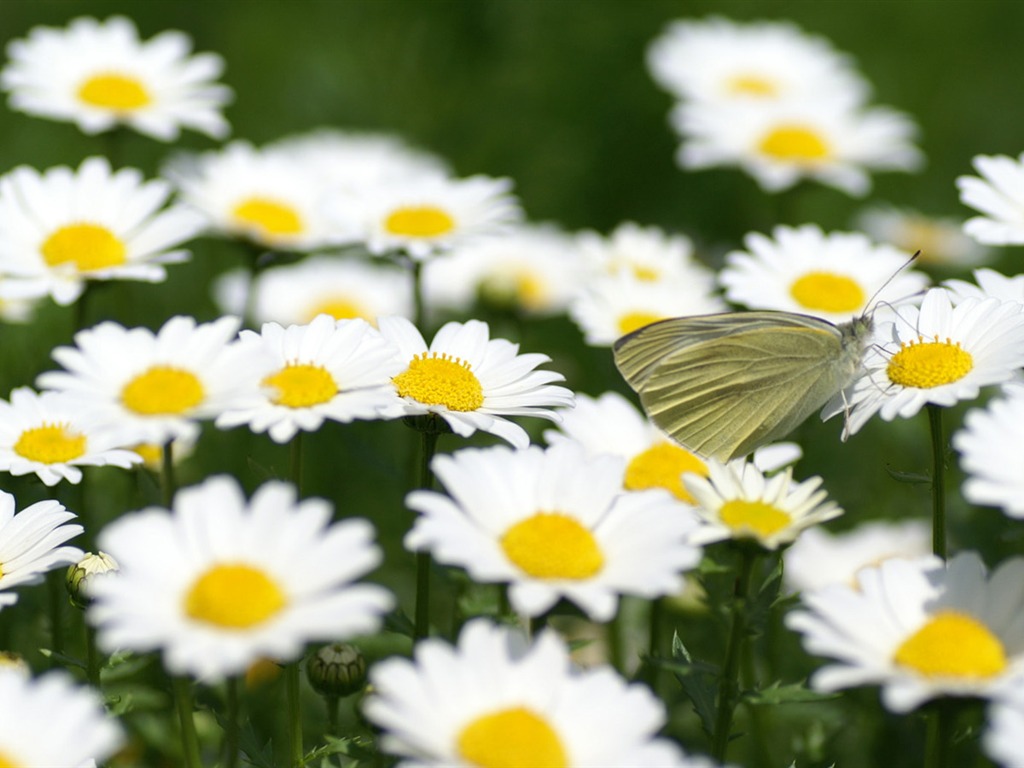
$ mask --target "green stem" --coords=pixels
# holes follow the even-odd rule
[[[413,322],[416,328],[426,337],[425,320],[425,305],[423,293],[422,269],[423,265],[421,261],[415,259],[411,259],[411,264],[413,288]]]
[[[933,553],[945,560],[947,553],[945,494],[945,444],[942,425],[942,407],[932,404],[927,405],[932,446],[932,461],[933,465],[932,480],[932,531]]]
[[[618,671],[620,675],[626,676],[623,642],[623,612],[620,599],[620,608],[615,615],[605,626],[607,640],[609,661],[613,668]]]
[[[86,666],[87,680],[90,685],[98,690],[100,687],[100,656],[96,644],[96,634],[95,630],[86,620],[84,623],[86,655]]]
[[[957,713],[954,702],[940,699],[934,702],[932,710],[928,714],[925,751],[924,768],[948,768],[952,767],[951,754],[951,748]]]
[[[740,570],[735,583],[732,611],[732,624],[727,644],[724,664],[723,664],[716,707],[716,717],[712,740],[712,756],[720,763],[724,762],[729,740],[734,712],[739,699],[739,671],[742,646],[746,637],[747,601],[749,594],[752,575],[759,552],[750,548],[744,548],[741,555]]]
[[[227,698],[226,749],[225,768],[237,768],[240,764],[240,678],[236,676],[227,678],[226,687]]]
[[[285,665],[284,669],[288,717],[288,725],[290,764],[293,768],[300,768],[303,762],[303,740],[300,695],[300,678],[299,661]]]
[[[64,653],[64,635],[63,616],[64,604],[67,595],[64,583],[64,572],[61,568],[47,573],[48,600],[50,619],[51,641],[51,650],[57,653]],[[51,659],[51,665],[56,666],[56,659]]]
[[[171,682],[179,722],[185,768],[202,768],[200,757],[198,738],[193,718],[193,711],[190,679],[183,677],[172,677]]]
[[[430,623],[430,581],[431,559],[428,552],[419,552],[416,556],[416,597],[414,626],[415,640],[428,636]],[[432,489],[434,479],[430,464],[435,454],[439,433],[432,429],[421,429],[421,452],[419,488]]]
[[[161,478],[161,486],[163,502],[165,508],[170,509],[172,505],[174,496],[176,489],[176,483],[175,470],[173,460],[173,440],[169,439],[164,445],[162,451]]]
[[[339,709],[340,697],[336,695],[326,695],[324,698],[326,710],[328,727],[327,731],[328,735],[339,736]]]
[[[302,432],[298,432],[291,440],[290,449],[290,469],[292,481],[295,486],[297,497],[301,498],[302,492]]]

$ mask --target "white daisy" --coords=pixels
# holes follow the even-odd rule
[[[964,298],[974,298],[980,300],[995,298],[1005,302],[1010,301],[1024,304],[1024,275],[1006,276],[992,269],[980,268],[973,272],[975,283],[957,279],[948,279],[943,282],[943,286],[953,293],[953,302],[957,303]]]
[[[275,323],[264,324],[259,334],[243,329],[239,343],[239,351],[261,361],[270,359],[274,363],[251,380],[247,392],[236,397],[228,408],[216,418],[216,426],[223,428],[246,424],[255,432],[266,432],[278,443],[288,442],[299,431],[315,431],[328,419],[341,422],[377,418],[384,409],[398,407],[397,397],[390,378],[405,368],[396,348],[387,342],[372,326],[360,319],[338,321],[327,315],[319,315],[308,325],[283,327]]]
[[[194,155],[182,155],[172,159],[163,172],[179,188],[181,199],[202,215],[209,229],[221,235],[244,238],[262,247],[275,250],[309,251],[352,240],[354,235],[340,228],[324,209],[328,187],[322,178],[306,165],[297,163],[281,153],[257,149],[246,142],[236,141],[217,151]]]
[[[644,414],[618,392],[607,392],[596,398],[577,393],[574,407],[560,412],[559,430],[546,430],[543,437],[551,446],[572,440],[582,446],[590,458],[603,454],[621,457],[625,461],[622,488],[631,491],[663,489],[682,503],[693,505],[694,499],[682,484],[682,474],[690,472],[706,476],[708,471],[704,459],[682,447],[649,421]],[[755,464],[767,473],[799,460],[801,453],[797,445],[780,443],[758,449],[753,458]]]
[[[180,206],[164,207],[172,188],[160,180],[144,182],[140,171],[128,168],[113,172],[106,158],[94,157],[86,159],[77,170],[62,166],[51,168],[42,174],[24,165],[0,177],[0,270],[10,277],[0,282],[0,295],[15,299],[33,298],[50,294],[59,305],[73,303],[83,291],[86,280],[124,279],[160,282],[166,279],[165,264],[188,260],[189,252],[171,249],[196,236],[202,229],[201,218]]]
[[[321,313],[340,319],[361,318],[373,324],[379,316],[394,315],[411,317],[413,312],[412,281],[409,271],[381,261],[371,262],[331,255],[309,257],[293,264],[271,267],[260,273],[253,286],[252,314],[256,322],[274,322],[285,326],[308,323]],[[216,301],[225,313],[241,315],[245,310],[248,294],[249,277],[245,269],[222,274],[214,283],[213,290]]]
[[[460,179],[429,175],[399,182],[383,183],[374,187],[360,190],[358,194],[343,194],[336,197],[333,205],[340,224],[347,231],[353,231],[373,254],[382,254],[399,251],[417,260],[422,260],[433,254],[482,237],[503,233],[522,216],[517,200],[512,194],[510,180],[476,176]]]
[[[15,515],[15,498],[10,494],[0,490],[0,608],[17,603],[17,595],[7,590],[41,582],[43,574],[56,568],[78,562],[83,555],[82,549],[62,544],[83,532],[82,525],[67,523],[76,516],[56,501],[43,501],[33,504]]]
[[[696,545],[731,539],[752,540],[764,548],[774,550],[795,540],[805,528],[840,516],[844,511],[834,502],[827,499],[827,492],[821,489],[822,479],[816,476],[800,482],[793,481],[791,468],[768,477],[752,463],[741,459],[724,464],[712,459],[707,459],[707,477],[692,473],[684,475],[683,484],[696,501],[695,510],[703,522],[702,526],[691,534],[690,541]]]
[[[431,468],[449,495],[419,490],[407,495],[406,505],[421,514],[404,540],[410,550],[429,550],[438,562],[463,567],[474,580],[485,583],[509,583],[509,599],[515,611],[528,616],[542,615],[564,596],[596,621],[608,621],[614,615],[619,593],[651,598],[680,591],[683,585],[682,572],[698,564],[701,551],[686,540],[697,524],[696,519],[663,492],[622,492],[622,459],[607,455],[589,458],[578,444],[566,442],[544,450],[535,446],[516,451],[505,446],[457,451],[453,456],[436,456]]]
[[[608,667],[580,670],[573,666],[566,643],[552,630],[544,629],[532,644],[513,630],[477,618],[464,626],[455,647],[435,638],[417,643],[413,659],[390,658],[373,666],[369,674],[373,693],[362,705],[367,718],[383,730],[382,749],[405,759],[398,764],[407,768],[418,767],[501,765],[542,766],[622,766],[708,768],[707,760],[686,758],[675,744],[655,736],[666,720],[665,707],[644,685],[626,682]]]
[[[856,226],[877,242],[888,244],[900,250],[910,253],[919,252],[919,263],[929,265],[963,266],[976,264],[986,260],[990,250],[964,234],[961,221],[952,217],[934,217],[912,210],[877,205],[864,210],[856,217]]]
[[[694,258],[693,242],[683,234],[670,234],[659,228],[651,226],[644,227],[632,222],[622,223],[606,237],[592,232],[583,232],[578,235],[577,242],[581,257],[595,275],[614,275],[621,272],[630,274],[641,282],[688,281],[699,291],[709,293],[714,290],[714,274]]]
[[[911,142],[917,129],[907,116],[886,108],[854,109],[824,100],[764,105],[736,104],[713,105],[692,103],[679,105],[673,113],[673,123],[684,139],[676,159],[684,169],[699,169],[718,166],[737,166],[750,175],[768,192],[781,192],[807,177],[855,196],[864,196],[871,187],[869,171],[913,171],[922,164],[922,154]]]
[[[998,764],[1006,768],[1019,768],[1024,765],[1024,686],[1017,686],[995,700],[988,709],[987,726],[982,742],[987,755]]]
[[[1007,389],[1007,397],[990,401],[984,409],[972,409],[964,416],[964,428],[953,435],[952,444],[961,456],[961,466],[967,478],[963,486],[963,497],[971,503],[1002,508],[1005,514],[1018,519],[1024,518],[1024,423],[1024,391],[1018,388]]]
[[[310,132],[286,137],[265,146],[265,151],[281,155],[291,162],[302,165],[322,177],[328,188],[355,191],[359,191],[382,183],[402,183],[417,177],[448,175],[447,163],[438,156],[409,145],[397,136],[381,133],[346,131],[334,129],[319,129]]]
[[[469,311],[477,300],[505,309],[514,309],[529,315],[550,315],[565,311],[584,274],[583,263],[572,239],[564,233],[551,226],[520,225],[500,237],[486,238],[460,246],[427,262],[423,273],[424,293],[428,306],[464,312]]]
[[[220,111],[232,98],[231,89],[215,82],[223,71],[223,59],[213,53],[190,55],[191,40],[179,31],[165,31],[145,42],[140,41],[133,21],[116,15],[103,22],[87,17],[75,19],[66,28],[34,27],[26,39],[15,40],[6,47],[10,61],[0,74],[0,85],[9,95],[11,109],[46,118],[72,122],[89,135],[124,125],[160,141],[175,141],[184,127],[220,139],[231,130]]]
[[[812,687],[823,692],[864,685],[882,685],[882,703],[891,711],[901,713],[911,711],[929,699],[947,696],[990,697],[1021,683],[1024,672],[1024,558],[1011,558],[988,575],[978,554],[965,551],[946,563],[934,557],[916,560],[891,559],[860,572],[856,587],[836,585],[802,595],[806,609],[788,614],[785,624],[803,635],[804,648],[810,653],[830,657],[838,662],[819,669],[811,678]]]
[[[751,102],[796,101],[840,98],[853,105],[863,101],[868,91],[868,85],[855,70],[852,62],[847,56],[836,51],[827,39],[807,34],[791,23],[762,21],[742,24],[718,16],[700,20],[672,21],[647,50],[647,66],[659,84],[677,97],[705,102],[747,101]]]
[[[162,472],[164,457],[164,451],[169,448],[171,452],[171,459],[174,464],[178,464],[193,455],[198,435],[182,435],[164,443],[133,443],[128,448],[141,458],[141,463],[147,470],[157,473]]]
[[[905,268],[912,255],[885,245],[875,245],[863,234],[839,232],[826,233],[813,224],[799,227],[777,226],[770,237],[759,233],[750,233],[743,239],[748,251],[733,251],[726,256],[726,266],[718,275],[729,301],[754,309],[779,310],[817,316],[835,323],[845,322],[864,314],[870,301],[872,305],[899,303],[916,297],[928,285],[927,275]]]
[[[124,741],[124,734],[116,720],[105,711],[103,699],[96,690],[74,684],[69,675],[61,671],[50,672],[35,679],[3,668],[0,672],[0,708],[5,714],[0,721],[0,758],[6,766],[31,766],[51,768],[83,768],[103,762],[120,748]]]
[[[864,523],[851,530],[833,534],[820,527],[807,529],[785,553],[784,579],[791,590],[807,592],[835,584],[855,585],[858,573],[865,567],[873,567],[890,558],[913,559],[930,555],[932,551],[931,524],[922,520],[908,520],[900,522],[878,521]]]
[[[823,411],[823,419],[841,413],[848,414],[844,435],[855,434],[876,412],[886,421],[914,416],[926,403],[947,406],[977,397],[981,387],[1008,381],[1024,363],[1024,314],[1020,303],[966,298],[954,307],[948,290],[937,288],[927,291],[920,309],[906,304],[889,313],[876,312],[874,342],[865,351],[862,375],[844,392],[832,399]]]
[[[46,486],[53,486],[63,480],[73,483],[81,482],[82,475],[81,466],[113,466],[129,468],[142,460],[139,455],[113,440],[109,434],[97,430],[88,412],[56,392],[37,394],[25,386],[12,391],[9,402],[0,400],[0,470],[19,476],[34,473]]]
[[[177,315],[166,322],[156,334],[145,328],[128,329],[109,321],[75,334],[76,347],[57,347],[51,355],[66,370],[43,373],[37,380],[40,387],[64,392],[75,404],[87,410],[95,422],[123,444],[137,443],[162,443],[180,436],[194,438],[198,432],[197,419],[214,417],[232,404],[254,374],[265,369],[266,363],[242,352],[233,342],[240,320],[226,316],[210,323],[197,324],[194,318]]]
[[[490,339],[488,324],[478,320],[446,323],[435,335],[429,347],[416,327],[405,318],[388,317],[379,319],[379,329],[386,339],[397,346],[405,368],[392,378],[394,389],[403,402],[389,417],[434,413],[445,421],[455,434],[466,437],[479,430],[494,434],[517,447],[529,445],[527,431],[504,416],[530,416],[556,420],[559,416],[549,408],[572,405],[573,397],[571,390],[551,384],[564,379],[558,372],[533,370],[551,359],[542,353],[519,354],[518,345],[503,339]]]
[[[727,307],[722,301],[704,288],[702,275],[697,270],[694,281],[678,277],[655,281],[638,279],[633,273],[621,272],[615,274],[591,279],[582,288],[570,306],[570,316],[583,333],[585,342],[592,346],[610,346],[620,337],[656,321],[684,315],[700,315],[724,311]]]
[[[364,520],[353,519],[331,524],[332,506],[322,499],[297,500],[294,487],[274,480],[262,485],[248,503],[235,479],[219,475],[175,494],[173,511],[151,508],[121,517],[101,532],[98,545],[120,562],[119,577],[94,581],[90,591],[94,600],[86,616],[98,629],[98,643],[108,650],[163,651],[164,665],[171,674],[190,675],[209,681],[239,674],[262,656],[288,662],[301,654],[307,641],[333,640],[376,631],[393,600],[388,592],[375,585],[351,583],[380,563],[380,551],[373,543],[374,528]]]
[[[1004,155],[996,156],[978,155],[973,160],[973,165],[982,178],[967,176],[959,177],[956,182],[962,203],[982,213],[964,223],[964,232],[980,243],[988,245],[1015,245],[1024,244],[1024,154],[1016,159]]]

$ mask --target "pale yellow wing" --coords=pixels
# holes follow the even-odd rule
[[[839,364],[842,358],[842,333],[838,327],[817,318],[778,312],[745,312],[667,320],[648,326],[620,340],[615,347],[616,363],[628,382],[636,389],[650,418],[683,445],[703,455],[725,460],[748,454],[757,447],[784,436],[825,403],[845,382],[846,373]]]

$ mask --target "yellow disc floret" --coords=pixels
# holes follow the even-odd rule
[[[421,238],[431,238],[447,234],[454,230],[456,222],[454,218],[445,210],[436,206],[426,205],[400,207],[394,210],[385,218],[384,227],[389,234],[399,236]]]
[[[128,410],[144,416],[184,414],[203,402],[205,395],[201,381],[191,372],[171,366],[154,366],[146,371],[136,376],[125,385],[121,394],[121,401]]]
[[[40,246],[40,254],[47,265],[53,267],[69,264],[81,272],[95,271],[125,264],[127,251],[123,242],[106,227],[95,224],[82,222],[64,225],[52,232]]]
[[[928,677],[944,677],[978,679],[990,678],[1003,672],[1009,666],[1003,644],[984,624],[969,615],[953,610],[943,610],[938,612],[899,646],[894,657],[895,663],[914,670]]]
[[[284,202],[263,197],[254,196],[239,202],[234,208],[232,214],[237,224],[247,229],[255,230],[259,234],[268,238],[297,235],[304,231],[303,218],[294,207]]]
[[[801,164],[812,165],[830,157],[831,151],[827,141],[821,135],[811,128],[799,125],[780,125],[768,132],[760,141],[759,148],[762,153],[777,160]]]
[[[134,77],[116,72],[105,72],[95,74],[80,84],[77,93],[79,99],[87,105],[122,112],[131,112],[150,105],[152,100],[144,83]]]
[[[14,452],[28,460],[46,464],[61,463],[71,461],[86,454],[86,436],[70,431],[68,424],[42,424],[44,425],[23,431],[13,447]]]
[[[245,629],[261,624],[274,616],[286,606],[287,601],[284,593],[274,580],[262,570],[245,564],[230,563],[217,565],[209,569],[195,581],[185,595],[184,612],[192,619],[227,629]]]
[[[467,412],[479,409],[484,403],[483,387],[468,364],[459,358],[446,354],[424,352],[414,357],[406,371],[393,377],[392,381],[399,396],[411,398],[425,405],[442,405],[452,411]]]
[[[759,538],[766,538],[786,528],[791,522],[790,515],[774,506],[759,500],[752,501],[740,499],[734,499],[725,502],[720,509],[718,514],[721,521],[738,534],[753,534]]]
[[[933,341],[925,341],[923,337],[918,337],[917,342],[912,340],[902,345],[900,350],[893,355],[887,366],[886,373],[892,382],[904,387],[928,389],[956,382],[968,374],[973,369],[973,356],[968,352],[963,350],[959,342],[953,342],[949,339],[940,342],[937,336]]]
[[[627,466],[624,482],[624,487],[628,490],[642,490],[656,488],[668,489],[677,498],[692,505],[695,501],[682,482],[682,474],[688,472],[707,477],[708,469],[703,461],[681,446],[665,442],[659,442],[633,457]]]
[[[481,768],[521,768],[525,766],[534,766],[548,768],[565,768],[569,763],[566,751],[557,732],[544,718],[524,707],[515,707],[488,714],[475,719],[462,729],[457,738],[458,753],[466,763]]]
[[[332,375],[321,366],[306,364],[292,363],[263,379],[262,384],[273,389],[275,393],[272,397],[274,403],[292,408],[301,408],[315,406],[329,401],[338,394],[339,388]]]
[[[790,293],[794,300],[807,310],[840,313],[852,312],[862,308],[867,298],[865,291],[857,281],[849,277],[822,271],[813,271],[805,274],[793,282],[790,288]]]
[[[511,526],[501,538],[501,545],[507,557],[524,572],[536,578],[558,580],[577,580],[591,578],[602,570],[604,563],[604,557],[599,544],[589,530],[572,517],[561,513],[539,512]]]

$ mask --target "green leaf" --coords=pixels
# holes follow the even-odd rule
[[[719,668],[714,665],[694,660],[677,633],[673,633],[672,650],[673,661],[662,665],[672,671],[676,679],[693,705],[694,710],[700,719],[703,728],[709,736],[713,733],[716,711],[715,703],[718,691]]]
[[[246,718],[242,724],[239,734],[239,744],[242,754],[242,759],[245,764],[258,768],[277,768],[274,759],[272,740],[268,739],[261,743],[250,720]]]
[[[66,668],[76,668],[84,670],[86,665],[82,660],[68,655],[45,648],[40,648],[38,652],[46,658],[56,662]]]
[[[407,636],[411,638],[415,638],[415,627],[413,623],[400,607],[385,616],[384,625],[386,630]]]
[[[805,681],[787,684],[776,681],[769,686],[758,690],[747,691],[743,693],[743,698],[746,702],[757,705],[773,705],[778,704],[815,702],[838,698],[839,693],[820,693],[806,687]]]
[[[927,474],[895,470],[886,465],[885,470],[889,476],[898,482],[910,484],[930,486],[932,483],[932,478]]]
[[[779,601],[783,572],[783,559],[777,555],[775,565],[755,595],[748,603],[746,610],[746,629],[749,636],[761,635],[773,609]]]

